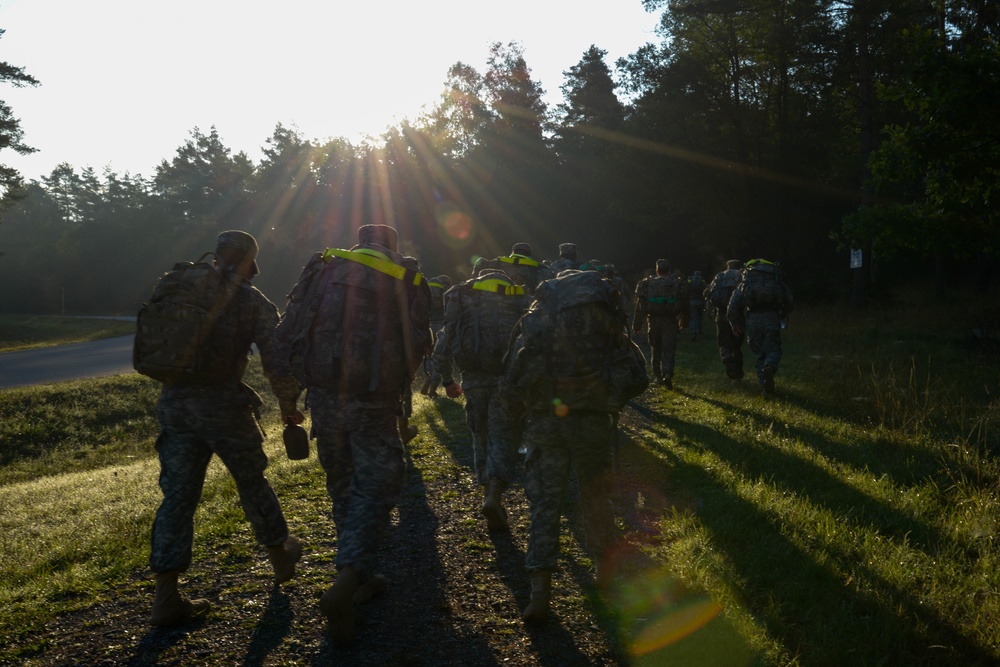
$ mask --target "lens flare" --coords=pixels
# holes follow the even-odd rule
[[[443,241],[451,247],[456,248],[467,246],[473,239],[475,230],[472,218],[453,204],[445,202],[437,207],[436,215],[439,233]]]

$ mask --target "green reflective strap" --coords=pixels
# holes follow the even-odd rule
[[[402,281],[406,281],[418,286],[422,284],[424,280],[422,274],[392,262],[385,254],[369,249],[347,250],[332,248],[327,248],[323,255],[323,260],[329,262],[334,256],[356,262],[383,273]]]
[[[648,301],[652,303],[663,304],[671,304],[676,303],[676,299],[667,297],[649,297]]]
[[[525,294],[523,286],[516,285],[497,279],[484,279],[473,283],[472,287],[477,290],[486,291],[509,296],[520,295]]]

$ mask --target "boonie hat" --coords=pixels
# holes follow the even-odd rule
[[[220,253],[224,250],[231,250],[236,252],[242,257],[249,257],[252,261],[252,272],[255,276],[260,274],[260,270],[256,260],[259,253],[259,247],[254,237],[248,233],[238,230],[228,230],[218,234],[216,252]]]

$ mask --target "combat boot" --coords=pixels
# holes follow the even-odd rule
[[[763,367],[761,372],[763,377],[763,392],[765,396],[773,396],[775,389],[774,380],[774,376],[776,372],[776,367],[768,365]]]
[[[156,590],[150,620],[151,625],[158,627],[166,627],[175,625],[187,619],[207,613],[211,607],[211,603],[204,599],[189,600],[182,596],[178,590],[178,569],[155,574]]]
[[[504,488],[503,482],[497,478],[493,478],[487,483],[484,501],[481,507],[481,514],[486,518],[488,530],[492,532],[507,530],[509,526],[506,512],[502,504],[502,495]]]
[[[352,565],[341,568],[335,582],[322,596],[319,605],[322,613],[328,620],[328,635],[331,641],[337,645],[346,646],[353,644],[355,637],[355,620],[353,612],[353,599],[361,584],[361,575]]]
[[[533,570],[531,574],[531,596],[529,604],[522,613],[522,620],[528,623],[544,623],[548,621],[551,590],[551,570]]]
[[[282,544],[267,547],[269,559],[274,570],[276,584],[281,584],[289,580],[294,576],[296,563],[300,560],[302,552],[302,545],[296,537],[289,535]]]

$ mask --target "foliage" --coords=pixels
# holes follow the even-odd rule
[[[28,154],[37,150],[24,143],[24,134],[20,124],[20,120],[13,115],[13,109],[0,99],[0,150],[11,149],[20,154]],[[0,212],[20,199],[21,176],[17,170],[5,165],[0,164]],[[5,62],[0,62],[0,83],[9,83],[15,87],[34,86],[40,85],[37,79],[26,73],[23,67],[18,67]],[[0,38],[6,30],[0,29]]]
[[[505,254],[515,241],[529,241],[540,259],[554,259],[559,242],[573,241],[584,256],[610,262],[632,283],[659,257],[668,256],[681,271],[714,273],[728,257],[767,257],[781,262],[802,299],[836,299],[845,293],[847,246],[873,250],[881,263],[898,248],[917,258],[933,254],[959,278],[989,282],[996,244],[996,142],[991,119],[998,87],[997,10],[978,0],[782,0],[644,0],[647,11],[661,13],[656,40],[610,65],[601,46],[593,43],[564,74],[563,102],[550,109],[522,46],[516,42],[489,44],[483,69],[458,61],[447,70],[440,99],[430,110],[358,145],[341,138],[313,140],[280,123],[266,140],[259,165],[227,148],[216,128],[192,134],[149,178],[61,166],[24,188],[25,200],[5,212],[0,241],[7,253],[0,262],[0,312],[101,312],[135,312],[158,276],[178,260],[192,260],[212,248],[216,233],[232,226],[249,230],[260,241],[262,274],[255,283],[279,305],[311,253],[327,246],[351,246],[360,223],[377,222],[398,226],[405,252],[419,258],[426,272],[466,278],[476,257]]]

